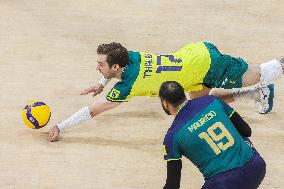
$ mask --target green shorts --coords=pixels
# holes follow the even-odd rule
[[[206,43],[204,43],[208,50],[210,54],[211,60],[211,64],[209,69],[203,81],[203,85],[210,88],[226,88],[224,89],[238,88],[242,87],[242,77],[248,68],[248,65],[246,61],[245,61],[241,58],[236,58],[229,55],[221,54],[217,48],[217,47],[210,43],[204,42]]]

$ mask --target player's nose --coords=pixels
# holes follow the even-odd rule
[[[96,70],[100,71],[99,66],[98,64],[96,67]]]

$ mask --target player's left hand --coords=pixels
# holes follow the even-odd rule
[[[95,85],[97,86],[93,86],[91,87],[86,89],[82,92],[81,93],[80,95],[85,95],[90,93],[94,93],[92,95],[93,97],[99,94],[103,91],[104,87],[103,85],[99,83],[100,84]]]

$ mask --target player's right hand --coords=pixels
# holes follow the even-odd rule
[[[104,87],[102,84],[98,84],[95,86],[93,86],[86,89],[82,92],[81,93],[80,95],[85,95],[90,93],[94,93],[92,95],[93,97],[99,94],[103,91]]]
[[[58,140],[59,139],[59,135],[60,131],[57,125],[56,125],[50,129],[49,133],[49,137],[48,138],[50,142],[53,142]]]

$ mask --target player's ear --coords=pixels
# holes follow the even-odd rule
[[[169,108],[170,104],[165,100],[161,100],[161,103],[162,107],[166,114],[171,115],[170,110],[169,112]]]
[[[116,72],[120,67],[118,64],[113,64],[112,67]]]
[[[168,102],[167,101],[163,99],[164,100],[161,100],[162,105],[167,109],[168,109]]]

